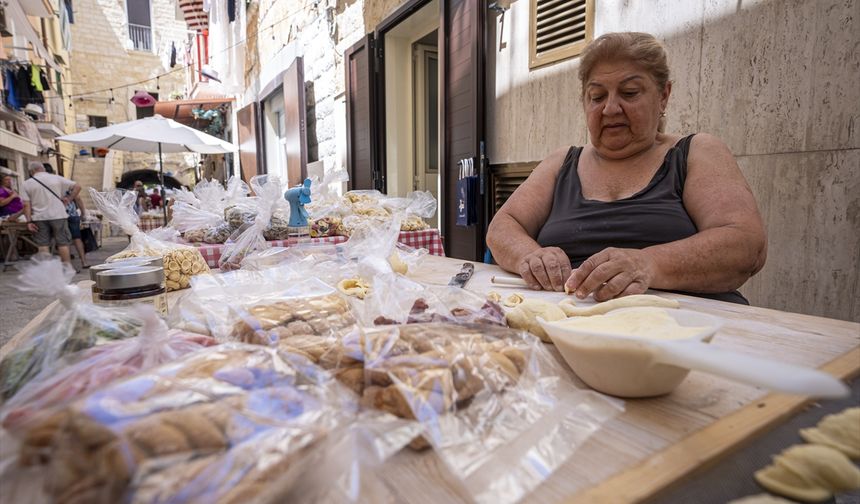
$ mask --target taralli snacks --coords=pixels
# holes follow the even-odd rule
[[[133,208],[136,193],[116,190],[108,192],[98,192],[91,188],[90,193],[94,202],[111,223],[120,226],[123,231],[131,236],[129,246],[123,251],[108,258],[108,262],[134,257],[149,256],[162,256],[164,260],[165,286],[168,291],[178,290],[189,286],[191,277],[200,274],[209,273],[210,269],[198,249],[185,245],[159,240],[140,231],[137,225],[137,216]]]

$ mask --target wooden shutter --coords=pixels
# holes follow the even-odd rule
[[[530,0],[531,4],[530,27],[529,33],[530,43],[530,68],[538,67],[578,55],[592,39],[594,11],[593,0]]]
[[[347,123],[347,167],[350,177],[349,186],[350,190],[363,189],[374,189],[374,158],[375,154],[372,116],[373,110],[373,34],[368,34],[366,37],[347,50],[344,55],[345,61],[346,83],[345,88]]]
[[[443,168],[442,177],[444,213],[443,217],[446,254],[452,257],[470,260],[482,260],[487,213],[486,203],[489,191],[486,186],[478,208],[478,224],[467,227],[456,226],[457,205],[456,192],[458,177],[458,160],[473,157],[476,169],[483,173],[480,168],[481,148],[484,138],[484,29],[486,6],[482,0],[449,0],[442,3],[441,28],[443,44],[440,51],[440,64],[443,74],[443,84],[440,98],[443,104]]]
[[[258,146],[261,146],[258,136],[257,119],[259,112],[258,104],[254,101],[236,112],[237,114],[239,149],[239,156],[242,180],[249,182],[250,178],[260,173],[260,159],[257,153]]]
[[[301,184],[307,176],[307,150],[305,86],[303,72],[303,61],[301,57],[297,57],[283,75],[284,112],[285,126],[285,142],[288,182],[290,187]]]
[[[512,194],[527,178],[538,164],[538,162],[533,162],[529,163],[517,163],[500,165],[492,167],[491,171],[492,203],[492,215],[496,213]]]

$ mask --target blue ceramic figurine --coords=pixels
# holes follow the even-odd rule
[[[289,225],[291,228],[296,227],[304,227],[308,226],[307,218],[308,214],[303,205],[311,203],[311,193],[310,189],[311,181],[308,177],[302,185],[287,190],[284,194],[284,198],[290,205],[290,214]]]

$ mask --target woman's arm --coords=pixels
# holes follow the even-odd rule
[[[569,149],[563,148],[552,153],[539,164],[525,181],[520,185],[497,213],[490,224],[487,235],[487,244],[491,250],[495,261],[504,269],[521,275],[532,289],[561,290],[570,273],[570,261],[566,254],[556,247],[542,248],[535,240],[541,228],[546,221],[552,208],[553,197],[556,179]]]
[[[4,198],[0,198],[0,207],[6,206],[16,198],[18,197],[18,195],[15,191],[11,190],[10,189],[8,197]]]
[[[593,292],[597,300],[644,292],[648,287],[652,288],[706,293],[731,291],[739,287],[762,268],[765,262],[767,245],[765,230],[754,197],[733,156],[725,144],[713,135],[699,134],[693,138],[688,156],[687,176],[684,188],[684,206],[698,230],[697,234],[684,239],[639,250],[623,249],[606,249],[588,259],[572,275],[568,285],[581,298]]]

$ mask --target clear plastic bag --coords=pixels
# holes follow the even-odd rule
[[[383,410],[402,418],[413,419],[424,426],[423,436],[410,445],[417,450],[431,446],[477,502],[507,503],[517,501],[549,477],[593,432],[623,409],[621,403],[590,391],[580,390],[564,378],[565,374],[538,339],[526,333],[480,325],[416,324],[369,331],[340,352],[352,359],[361,356],[364,382],[349,384],[360,389],[362,406]]]
[[[132,316],[140,320],[142,325],[137,336],[83,350],[71,358],[67,357],[52,366],[43,368],[40,374],[20,389],[18,393],[0,409],[0,420],[5,429],[15,432],[38,418],[39,414],[69,403],[79,397],[117,380],[174,360],[186,354],[216,344],[215,340],[211,337],[168,329],[151,306],[139,305],[129,310]]]
[[[176,290],[188,287],[192,276],[211,272],[208,266],[198,249],[185,245],[163,241],[140,231],[137,216],[133,208],[136,196],[135,192],[126,192],[118,190],[106,192],[99,192],[90,187],[90,195],[95,205],[111,223],[120,227],[124,233],[130,235],[130,244],[125,250],[108,258],[108,262],[131,257],[148,256],[162,256],[164,260],[165,284],[168,291]]]
[[[256,204],[256,215],[253,222],[243,224],[231,237],[224,247],[219,262],[219,268],[225,271],[241,268],[241,263],[245,256],[255,251],[264,249],[268,247],[264,234],[266,229],[270,226],[272,214],[281,207],[283,199],[283,191],[280,179],[275,175],[258,175],[251,179],[251,185],[257,195]]]
[[[34,327],[21,346],[8,353],[0,362],[0,402],[11,400],[29,382],[44,371],[57,372],[65,365],[73,361],[70,356],[77,357],[80,351],[99,345],[137,335],[141,326],[140,320],[126,311],[94,305],[86,301],[87,295],[69,283],[75,275],[75,270],[56,259],[33,259],[29,263],[19,266],[20,273],[15,287],[22,292],[36,295],[49,300],[58,299],[59,303],[49,308],[42,321]]]
[[[428,229],[429,225],[423,219],[433,217],[436,213],[438,204],[436,200],[429,191],[412,191],[404,198],[386,198],[381,201],[381,205],[393,215],[396,214],[401,216],[401,231],[414,231]]]
[[[20,472],[37,467],[44,473],[44,492],[50,500],[68,502],[277,502],[293,487],[303,473],[326,462],[325,440],[340,435],[356,417],[355,398],[324,373],[299,356],[253,345],[231,344],[205,349],[99,389],[29,427],[21,439],[17,463],[10,466],[2,477],[10,484],[17,481]]]

